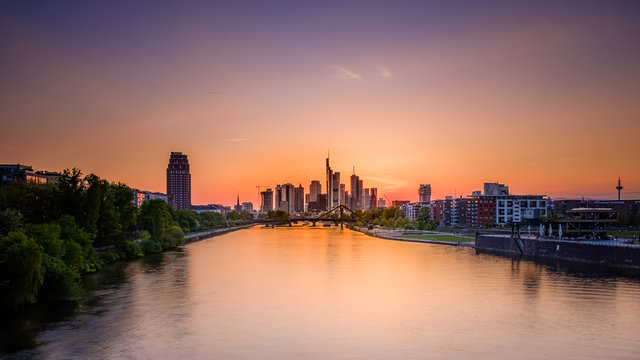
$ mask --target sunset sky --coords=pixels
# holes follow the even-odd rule
[[[623,198],[640,198],[640,1],[226,1],[3,1],[0,5],[0,163],[22,163],[48,171],[74,167],[145,190],[165,191],[165,172],[171,150],[188,154],[192,176],[192,204],[234,203],[238,193],[241,201],[257,201],[257,184],[264,187],[289,182],[307,187],[313,177],[325,185],[324,160],[330,149],[333,171],[340,171],[346,184],[354,166],[366,185],[393,199],[416,200],[419,183],[431,183],[434,197],[467,195],[491,181],[506,183],[515,194],[545,194],[555,197],[615,198],[618,175],[623,179]]]

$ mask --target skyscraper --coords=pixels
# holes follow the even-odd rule
[[[340,205],[340,173],[338,172],[334,173],[329,165],[329,159],[327,156],[326,161],[326,175],[327,197],[327,210],[330,210]]]
[[[293,209],[294,213],[303,213],[305,209],[304,208],[304,187],[300,184],[299,183],[299,187],[294,188],[294,194]]]
[[[294,205],[294,190],[295,188],[293,184],[288,183],[286,184],[276,186],[275,197],[275,205],[277,210],[282,210],[287,212],[290,214],[295,214]]]
[[[362,210],[363,198],[363,192],[362,185],[363,183],[355,173],[351,177],[350,181],[351,189],[350,187],[351,201],[350,208],[355,211],[356,210]]]
[[[261,205],[260,210],[262,213],[266,213],[273,210],[273,193],[272,189],[268,188],[267,190],[260,192],[261,198]]]
[[[187,155],[185,155],[180,152],[171,152],[169,162],[166,173],[167,177],[166,183],[167,185],[167,195],[169,199],[169,204],[176,210],[188,210],[191,206],[191,183],[190,166],[188,162]]]
[[[426,204],[430,203],[431,197],[431,185],[429,184],[420,184],[419,191],[419,202],[422,203],[426,203]]]
[[[332,196],[333,182],[334,178],[333,177],[333,172],[329,164],[329,157],[327,157],[326,160],[326,178],[327,200],[327,210],[328,210],[332,209],[331,205],[333,202]]]

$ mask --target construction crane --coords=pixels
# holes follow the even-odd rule
[[[256,207],[260,208],[260,188],[269,187],[265,185],[256,185],[257,190],[258,194],[257,200]]]
[[[392,202],[391,201],[386,194],[385,192],[384,194],[383,194],[388,203],[387,205],[387,209],[388,208],[392,206]]]

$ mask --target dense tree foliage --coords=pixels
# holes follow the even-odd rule
[[[290,217],[289,213],[283,210],[271,210],[267,212],[266,217],[268,219],[277,219],[288,220]]]
[[[57,185],[47,185],[28,182],[14,182],[0,187],[0,309],[34,302],[40,297],[66,298],[80,293],[80,278],[82,274],[98,270],[103,263],[120,259],[140,257],[145,253],[157,252],[183,245],[185,233],[229,226],[219,213],[197,213],[190,211],[173,211],[164,200],[152,200],[143,204],[139,210],[135,205],[133,191],[123,183],[111,183],[92,174],[83,177],[79,169],[64,170]],[[239,219],[244,219],[247,214],[239,214]]]

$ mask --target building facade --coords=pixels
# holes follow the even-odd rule
[[[429,184],[420,184],[418,191],[419,198],[419,202],[422,203],[430,204],[431,200],[431,185]]]
[[[166,182],[167,186],[167,195],[169,198],[169,203],[174,210],[188,210],[191,206],[191,183],[190,166],[186,155],[179,152],[172,152],[170,156],[169,163],[166,172],[167,178]]]
[[[261,203],[260,212],[265,213],[266,213],[273,210],[274,198],[273,190],[269,188],[264,191],[260,192],[261,198]]]

